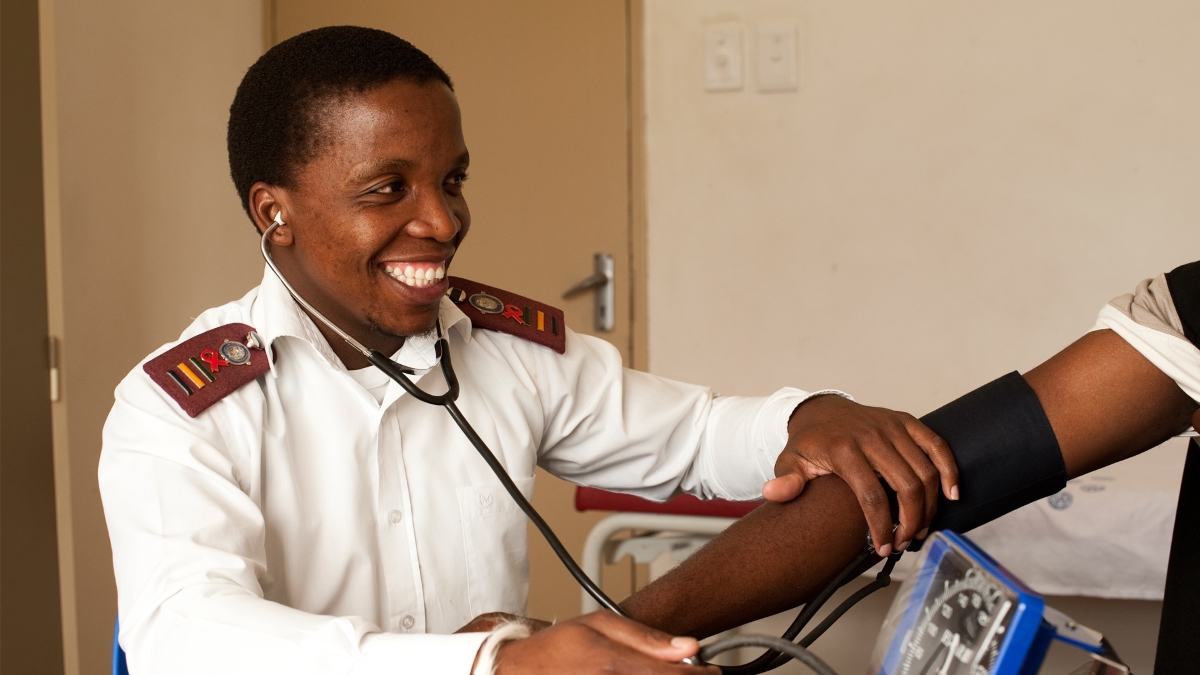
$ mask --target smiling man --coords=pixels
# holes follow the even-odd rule
[[[206,311],[174,342],[154,352],[120,384],[105,430],[99,476],[119,593],[121,640],[134,673],[363,673],[706,672],[677,663],[697,650],[694,639],[670,637],[605,611],[550,626],[495,615],[524,613],[528,584],[525,517],[447,415],[411,397],[294,298],[285,284],[268,269],[261,285],[236,302]],[[792,500],[814,477],[835,472],[850,485],[882,550],[905,547],[927,527],[940,493],[957,495],[954,461],[943,441],[911,416],[857,405],[836,392],[784,389],[764,398],[715,397],[709,390],[623,369],[612,345],[569,331],[554,308],[447,273],[471,226],[464,190],[469,158],[450,78],[426,55],[390,33],[337,26],[304,33],[271,49],[245,74],[230,111],[228,142],[232,178],[248,214],[294,293],[354,339],[404,365],[426,391],[446,391],[435,341],[445,335],[462,384],[458,405],[525,495],[532,494],[535,465],[575,482],[663,501],[683,491],[709,498]],[[896,536],[877,472],[899,492],[900,516]]]

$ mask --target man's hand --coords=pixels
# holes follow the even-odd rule
[[[808,481],[821,475],[836,474],[850,486],[864,511],[876,550],[882,556],[907,548],[913,538],[924,538],[936,510],[939,484],[947,499],[958,500],[958,474],[953,455],[943,440],[913,416],[881,408],[863,406],[836,395],[823,395],[808,400],[797,407],[788,423],[789,439],[775,466],[776,477],[763,486],[763,497],[770,501],[786,502],[798,497]],[[876,474],[881,476],[897,493],[900,523],[894,533],[888,498]]]
[[[500,612],[491,612],[477,616],[454,633],[485,632],[490,632],[503,623],[516,622],[525,623],[533,633],[549,627],[550,623],[542,620]]]
[[[694,638],[671,636],[621,617],[610,611],[602,610],[548,627],[527,638],[508,643],[501,647],[497,656],[497,675],[521,675],[575,673],[582,674],[619,673],[633,675],[718,675],[717,667],[699,667],[679,665],[681,660],[695,655],[700,647]]]

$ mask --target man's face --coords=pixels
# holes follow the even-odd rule
[[[385,336],[410,336],[428,331],[436,323],[438,303],[449,287],[445,270],[469,227],[469,211],[461,190],[469,161],[454,93],[440,81],[419,84],[398,80],[361,94],[348,96],[326,107],[321,153],[302,168],[280,202],[292,237],[292,245],[272,247],[281,271],[301,295],[336,324],[368,345]]]

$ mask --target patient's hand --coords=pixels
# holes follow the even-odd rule
[[[788,424],[789,439],[775,466],[776,478],[763,485],[763,496],[770,501],[785,502],[796,498],[810,479],[835,473],[850,486],[864,511],[876,549],[883,556],[889,555],[893,547],[904,549],[915,538],[923,538],[936,511],[939,483],[948,500],[958,499],[958,474],[953,455],[945,442],[921,422],[909,414],[881,408],[863,406],[836,395],[825,395],[810,399],[798,406]],[[894,532],[888,500],[877,473],[898,493],[900,523]]]

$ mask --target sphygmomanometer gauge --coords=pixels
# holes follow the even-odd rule
[[[903,655],[897,670],[898,675],[988,675],[997,661],[1001,644],[1007,632],[1016,595],[979,570],[957,556],[947,554],[940,562],[931,585],[930,593],[920,610],[917,621],[903,649]]]
[[[1040,627],[1044,601],[966,539],[953,533],[939,533],[930,538],[919,571],[905,583],[888,619],[874,662],[878,667],[871,672],[881,675],[1006,675],[1018,672]]]

